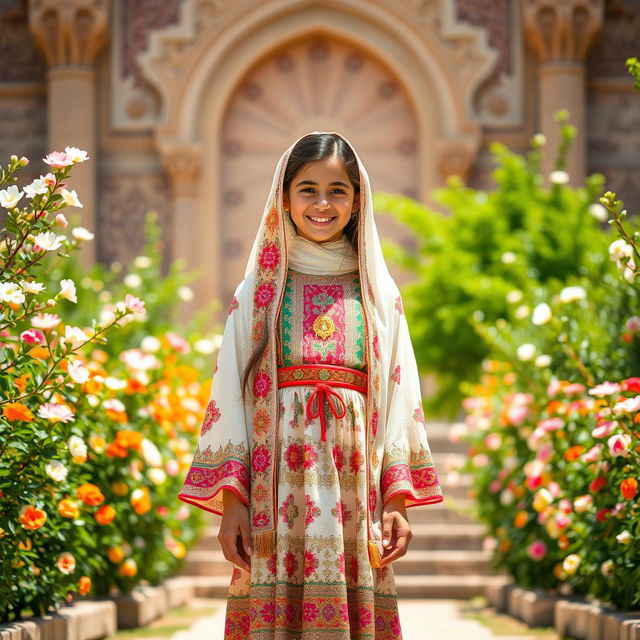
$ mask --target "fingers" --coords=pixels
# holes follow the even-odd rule
[[[381,560],[381,567],[387,566],[397,559],[405,555],[410,541],[413,536],[409,523],[398,514],[391,514],[393,521],[393,531],[394,535],[391,539],[391,544],[385,548],[385,551]]]
[[[224,557],[229,561],[241,568],[246,570],[250,570],[250,565],[247,558],[242,556],[239,552],[238,547],[242,548],[242,538],[238,530],[239,526],[234,530],[230,528],[228,529],[222,529],[222,526],[218,536]]]
[[[241,538],[242,545],[244,549],[245,555],[249,557],[252,555],[251,541],[250,530],[247,522],[246,524],[240,524]]]
[[[394,518],[392,513],[383,512],[382,519],[382,543],[384,548],[386,548],[391,544],[391,540],[393,532],[393,528]]]

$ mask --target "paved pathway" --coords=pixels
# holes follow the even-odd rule
[[[554,634],[545,633],[538,635],[530,631],[521,635],[496,635],[487,627],[472,619],[464,617],[460,610],[461,601],[451,600],[419,600],[399,599],[399,607],[404,640],[535,640],[539,638],[546,640],[557,638]],[[224,601],[220,601],[220,608],[215,614],[200,619],[187,631],[180,631],[172,636],[170,640],[223,640],[225,605]]]

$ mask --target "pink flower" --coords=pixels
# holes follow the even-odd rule
[[[547,396],[550,397],[554,397],[562,388],[562,386],[559,380],[552,380],[548,386],[547,389]]]
[[[537,427],[542,429],[547,432],[554,431],[560,429],[564,426],[564,421],[558,417],[554,417],[542,421],[538,423]]]
[[[332,449],[332,453],[334,461],[337,471],[341,471],[344,463],[344,454],[342,448],[335,444]]]
[[[254,302],[257,307],[262,307],[266,306],[270,304],[275,294],[275,290],[272,283],[263,283],[257,287],[255,293],[254,298]]]
[[[42,332],[35,329],[30,329],[22,332],[20,335],[20,339],[29,344],[37,344],[35,343],[44,344],[46,341],[45,337]]]
[[[598,397],[602,397],[612,395],[619,392],[621,388],[620,384],[616,383],[608,382],[604,382],[588,390],[588,394]]]
[[[571,523],[571,520],[566,513],[558,513],[555,518],[557,526],[562,529],[566,527]]]
[[[522,423],[526,417],[529,410],[527,406],[519,404],[509,406],[506,413],[507,418],[510,424],[516,426]]]
[[[319,611],[315,603],[311,602],[306,602],[303,604],[302,617],[304,622],[313,622],[318,615]]]
[[[586,390],[585,384],[577,383],[573,383],[566,385],[563,389],[564,394],[566,395],[583,394]]]
[[[258,446],[253,450],[252,457],[252,464],[254,471],[261,472],[266,471],[270,464],[271,460],[270,452],[268,450],[266,446]]]
[[[145,302],[141,300],[137,297],[131,294],[126,294],[124,300],[126,308],[130,311],[141,314],[145,313]]]
[[[614,407],[614,413],[634,413],[640,410],[640,395],[630,398],[618,403]]]
[[[358,449],[354,449],[351,454],[350,459],[350,467],[354,474],[358,472],[361,466],[364,459],[362,453]]]
[[[266,602],[260,611],[263,621],[269,623],[273,622],[275,619],[275,602]]]
[[[527,555],[532,559],[537,561],[542,559],[546,554],[547,548],[544,542],[539,540],[536,540],[530,544],[527,548]]]
[[[269,393],[271,386],[271,382],[270,378],[266,372],[261,371],[256,374],[253,385],[254,395],[257,397],[265,397]]]
[[[254,527],[266,527],[269,523],[269,518],[265,512],[261,512],[254,515],[252,520]]]
[[[596,444],[590,449],[585,453],[581,457],[582,461],[589,463],[591,462],[595,462],[600,459],[601,455],[602,445],[600,444]]]
[[[73,159],[64,152],[54,151],[47,154],[48,155],[42,160],[47,164],[55,168],[63,168],[73,164]]]
[[[54,220],[54,224],[63,228],[69,227],[68,226],[68,221],[65,216],[64,214],[60,213],[58,214],[57,214]]]
[[[298,567],[298,562],[294,553],[290,552],[286,552],[284,559],[284,567],[287,574],[290,579],[294,575]]]
[[[262,251],[259,258],[259,263],[262,269],[274,269],[279,261],[279,251],[276,245],[272,243],[265,245]]]
[[[205,413],[201,430],[201,434],[205,434],[212,428],[213,424],[217,422],[222,414],[216,405],[215,400],[211,400],[208,404]]]
[[[626,327],[627,331],[634,333],[640,331],[640,317],[634,315],[629,318],[626,323]]]
[[[307,578],[315,572],[319,565],[318,559],[316,557],[313,553],[309,551],[305,551],[304,556],[304,574]]]
[[[285,459],[288,466],[290,470],[295,471],[299,470],[303,463],[303,451],[302,447],[298,444],[292,443],[287,448],[285,454]]]
[[[617,427],[617,422],[613,421],[602,421],[597,424],[597,426],[592,430],[591,435],[595,438],[602,438],[607,436],[611,434]]]
[[[610,454],[615,457],[619,456],[624,457],[628,457],[631,443],[631,437],[627,434],[618,434],[610,437],[607,442]]]

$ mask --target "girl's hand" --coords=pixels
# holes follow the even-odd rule
[[[413,536],[410,525],[406,516],[406,508],[404,502],[404,495],[400,494],[393,497],[384,505],[382,514],[383,546],[384,550],[381,562],[380,567],[384,567],[406,554],[410,540]]]
[[[225,558],[239,567],[248,571],[250,570],[250,558],[252,554],[250,533],[249,512],[246,506],[233,491],[223,489],[223,514],[217,538],[220,544]]]

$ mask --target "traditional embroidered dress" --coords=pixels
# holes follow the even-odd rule
[[[249,506],[254,553],[250,572],[234,568],[229,594],[225,638],[313,639],[330,637],[334,640],[401,638],[392,567],[380,568],[382,507],[394,494],[403,493],[408,507],[442,501],[443,497],[429,449],[417,369],[399,293],[384,264],[373,217],[369,180],[360,159],[360,214],[358,252],[354,252],[346,238],[320,245],[298,236],[282,210],[282,178],[292,146],[281,157],[243,282],[238,286],[229,312],[201,435],[179,499],[217,513],[222,513],[221,490],[230,488]],[[242,401],[239,380],[253,347],[265,330],[270,339],[252,383],[253,395]]]

